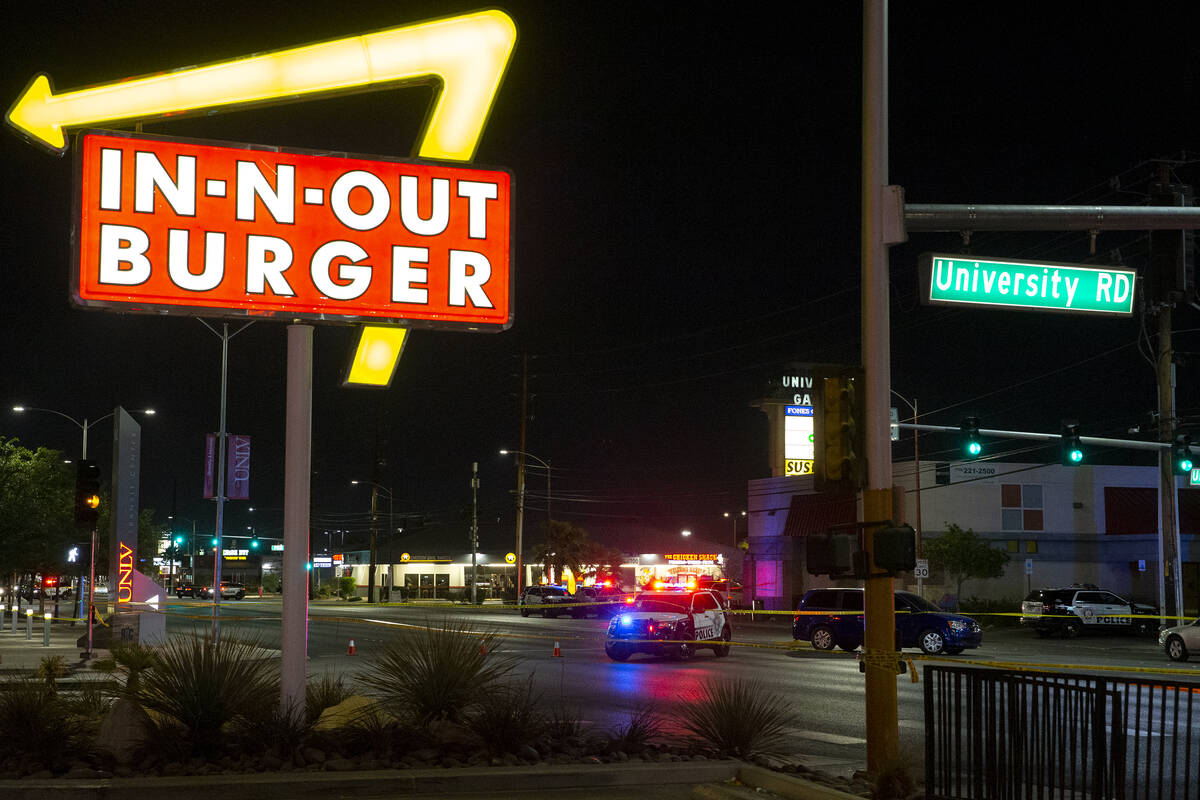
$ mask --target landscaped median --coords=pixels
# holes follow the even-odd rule
[[[691,785],[731,780],[747,762],[778,763],[781,734],[795,722],[790,702],[752,681],[723,679],[707,682],[669,725],[652,705],[634,709],[626,721],[606,731],[584,726],[577,711],[534,692],[531,681],[515,678],[513,657],[497,650],[494,632],[449,623],[406,632],[353,675],[309,679],[304,707],[286,715],[279,708],[278,662],[254,642],[225,637],[218,645],[197,637],[175,637],[158,647],[114,645],[110,662],[94,666],[111,674],[107,682],[60,688],[58,665],[7,683],[0,697],[0,798],[45,797],[56,787],[72,798],[138,792],[180,800],[201,793],[195,787],[203,784],[223,798],[299,797],[298,785],[338,786],[343,795],[518,790],[524,781],[540,790],[563,784],[584,788],[614,784],[660,783],[665,770]],[[870,785],[813,775],[816,780],[868,796]],[[448,787],[473,780],[481,783],[460,790]],[[363,790],[346,793],[345,786],[361,784]]]

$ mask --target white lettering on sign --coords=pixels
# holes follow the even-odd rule
[[[511,325],[510,181],[506,173],[491,170],[265,150],[254,156],[255,148],[96,133],[86,135],[77,300],[78,304],[138,305],[138,310],[184,308],[331,318],[423,320],[432,327],[496,328]]]

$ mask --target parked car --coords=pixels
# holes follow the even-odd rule
[[[176,584],[175,591],[178,598],[189,597],[193,598],[197,597],[197,589],[193,584],[185,583]]]
[[[817,650],[831,650],[836,646],[850,652],[862,645],[864,640],[864,590],[860,588],[829,588],[809,590],[800,601],[793,620],[793,640],[808,640]],[[978,622],[970,617],[946,612],[925,598],[907,591],[896,591],[895,596],[896,649],[918,647],[927,654],[957,655],[966,649],[982,646],[982,630]]]
[[[1192,622],[1193,623],[1163,628],[1158,635],[1158,642],[1170,659],[1176,661],[1187,661],[1193,653],[1200,654],[1200,617]]]
[[[641,593],[614,616],[609,625],[605,645],[605,652],[613,661],[625,661],[634,653],[668,656],[680,660],[690,659],[697,649],[708,648],[719,658],[731,653],[732,627],[721,600],[710,590],[692,591],[658,591]]]
[[[618,586],[598,586],[580,587],[573,599],[580,604],[573,609],[573,613],[576,618],[583,618],[590,614],[595,615],[599,618],[608,618],[625,606],[625,600],[632,596]]]
[[[1086,631],[1112,631],[1150,634],[1156,630],[1158,611],[1154,606],[1133,603],[1113,593],[1088,584],[1067,587],[1034,590],[1022,601],[1020,622],[1022,626],[1033,629],[1040,637],[1057,635],[1073,639]]]
[[[569,593],[565,587],[552,585],[537,585],[535,586],[526,586],[519,601],[520,610],[523,617],[527,617],[532,612],[539,612],[545,617],[555,616],[574,613],[572,604],[576,602],[575,598]]]
[[[244,598],[245,594],[245,588],[242,584],[222,582],[220,590],[221,599],[232,599],[239,600]],[[202,588],[199,595],[203,599],[210,599],[214,596],[211,584]]]

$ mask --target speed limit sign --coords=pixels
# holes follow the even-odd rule
[[[924,559],[917,559],[914,571],[914,577],[925,579],[929,578],[929,567],[928,560]]]

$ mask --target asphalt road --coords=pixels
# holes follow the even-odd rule
[[[612,729],[627,721],[631,713],[652,704],[671,733],[682,705],[713,677],[737,677],[761,681],[765,688],[792,702],[797,722],[788,731],[783,751],[802,754],[809,765],[848,772],[865,759],[863,678],[852,653],[815,651],[805,643],[791,643],[790,616],[733,617],[735,649],[730,657],[719,659],[703,649],[688,663],[636,655],[623,664],[610,661],[602,652],[607,620],[528,617],[492,608],[376,606],[354,603],[316,604],[310,606],[310,672],[352,675],[384,647],[415,627],[438,624],[445,618],[501,634],[501,651],[517,658],[516,676],[531,677],[546,702],[561,701],[598,729]],[[938,661],[922,660],[920,650],[906,650],[919,670],[926,663],[1017,663],[1031,667],[1071,665],[1079,673],[1089,668],[1184,668],[1200,679],[1200,659],[1182,665],[1168,661],[1152,638],[1102,633],[1074,640],[1042,639],[1020,628],[986,629],[983,648]],[[259,636],[267,647],[279,646],[279,600],[247,600],[222,604],[223,631]],[[923,685],[906,674],[898,677],[900,751],[921,763],[924,737]],[[208,628],[209,604],[187,600],[170,605],[169,631],[184,630],[193,623]],[[356,656],[347,655],[349,640],[354,639]],[[554,642],[560,645],[561,657],[553,656]]]

